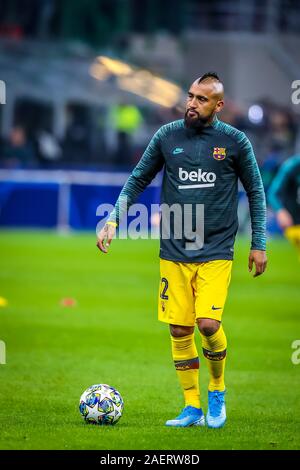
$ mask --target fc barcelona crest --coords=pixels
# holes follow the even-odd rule
[[[223,148],[215,147],[213,151],[213,158],[217,160],[224,160],[226,156],[226,148]]]

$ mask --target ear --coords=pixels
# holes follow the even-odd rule
[[[215,111],[217,112],[215,113],[219,113],[222,110],[224,106],[224,102],[223,100],[219,100],[217,103]]]

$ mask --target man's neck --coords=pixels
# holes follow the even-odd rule
[[[218,119],[216,114],[214,114],[204,126],[204,127],[208,127],[212,125],[213,123],[217,121],[217,119]]]

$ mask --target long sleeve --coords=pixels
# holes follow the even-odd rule
[[[237,159],[238,175],[247,194],[249,203],[252,232],[252,238],[251,249],[266,250],[266,203],[264,190],[261,176],[253,150],[251,143],[244,133],[240,133],[241,137],[239,144],[240,151]]]
[[[122,220],[122,216],[128,211],[129,207],[137,201],[138,197],[151,182],[159,171],[161,170],[164,164],[164,158],[161,150],[160,135],[162,131],[162,127],[156,133],[151,140],[141,158],[139,162],[134,169],[125,184],[121,192],[115,205],[114,209],[107,220],[115,222],[119,225],[120,220]]]
[[[268,193],[268,201],[270,205],[275,212],[285,207],[288,194],[289,190],[290,177],[294,169],[294,160],[289,160],[283,164],[272,182],[271,186]]]

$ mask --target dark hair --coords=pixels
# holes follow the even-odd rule
[[[220,79],[217,73],[212,71],[206,73],[199,78],[198,83],[205,81],[207,79],[214,79],[220,82]]]

